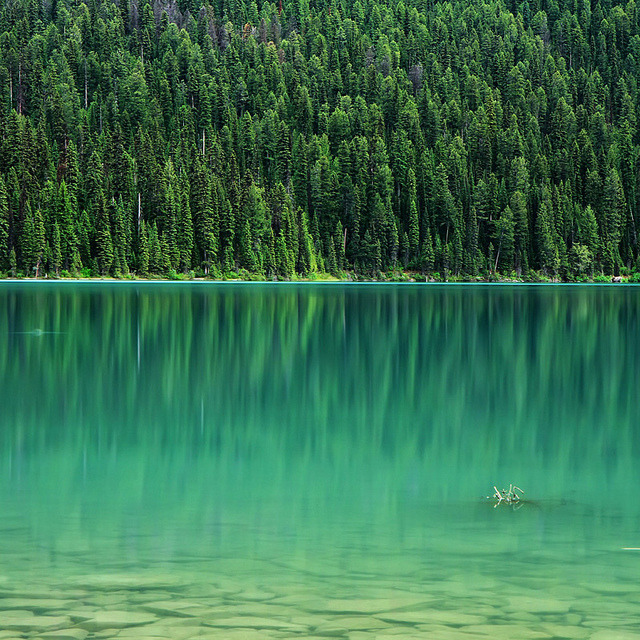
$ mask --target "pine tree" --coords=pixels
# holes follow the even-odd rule
[[[222,265],[223,271],[227,274],[234,273],[236,268],[234,251],[235,231],[235,217],[229,200],[223,195],[220,204],[220,221],[222,244]]]
[[[513,259],[514,255],[514,233],[515,225],[513,213],[508,205],[504,210],[495,224],[496,231],[495,236],[497,239],[496,260],[493,268],[498,271],[498,265],[500,265],[500,271],[504,273],[509,273],[514,267]]]
[[[600,254],[600,243],[598,235],[598,226],[594,211],[589,204],[578,218],[578,230],[577,235],[579,242],[586,246],[594,259]]]
[[[87,210],[83,210],[79,219],[76,225],[76,235],[78,242],[79,260],[79,264],[90,265],[92,260],[92,256],[91,239],[93,235],[93,230]]]
[[[177,224],[177,199],[174,187],[177,187],[177,180],[173,164],[170,160],[166,162],[162,175],[160,185],[160,204],[159,215],[157,219],[158,234],[160,238],[165,240],[166,245],[166,249],[163,253],[163,257],[168,263],[170,269],[177,269],[179,261],[179,249],[176,230]]]
[[[541,203],[536,222],[536,235],[538,242],[538,257],[541,270],[548,276],[556,276],[560,265],[558,251],[554,236],[554,229],[551,217],[551,209],[549,204],[546,200]]]
[[[345,269],[345,246],[343,226],[339,220],[336,226],[334,237],[334,244],[336,255],[336,265],[338,270],[341,271]]]
[[[246,269],[250,272],[256,272],[258,264],[253,250],[253,246],[250,224],[247,218],[240,233],[239,246],[239,263],[240,267]]]
[[[162,263],[161,264],[161,273],[166,276],[168,275],[174,278],[175,274],[175,270],[172,262],[172,258],[175,254],[170,245],[167,237],[162,233],[158,233]]]
[[[41,212],[38,208],[34,214],[28,201],[25,208],[25,215],[20,236],[21,262],[25,275],[39,277],[46,248],[46,244],[44,224]]]
[[[435,254],[430,231],[426,227],[425,236],[422,245],[422,249],[420,259],[420,265],[423,273],[429,273],[433,271],[435,263]]]
[[[81,265],[81,261],[76,230],[75,209],[77,205],[74,198],[67,188],[64,179],[60,184],[58,191],[58,209],[56,217],[56,221],[59,227],[61,256],[64,264],[64,268],[71,271],[75,271],[79,269]]]
[[[146,276],[149,271],[149,263],[150,259],[149,248],[149,241],[146,224],[143,219],[141,223],[140,234],[139,233],[137,254],[138,260],[137,269],[137,273],[142,276]]]
[[[625,206],[625,200],[621,182],[618,174],[615,168],[611,167],[607,173],[604,184],[603,193],[603,207],[604,211],[603,230],[603,268],[606,274],[616,273],[621,261],[619,251],[619,246],[621,235],[622,222]]]
[[[177,231],[176,231],[179,256],[179,268],[183,273],[187,273],[191,269],[192,263],[192,257],[194,249],[194,237],[193,224],[189,200],[186,186],[184,186],[181,193],[179,203],[178,210]]]
[[[17,277],[17,258],[14,246],[12,247],[10,252],[9,261],[9,268],[11,277]]]
[[[5,182],[0,174],[0,270],[9,268],[9,264],[11,249],[9,241],[10,240],[9,231],[9,211],[7,194]]]
[[[338,270],[337,265],[337,261],[334,241],[334,237],[330,237],[328,242],[328,246],[326,250],[326,255],[327,257],[325,262],[326,268],[331,275],[337,275]]]
[[[111,269],[114,259],[114,252],[109,217],[103,195],[100,191],[96,198],[96,231],[95,242],[96,248],[95,253],[98,265],[98,269],[101,275],[106,276],[110,274]]]
[[[51,243],[51,259],[50,270],[58,276],[62,262],[61,241],[61,236],[59,227],[57,221],[53,224],[53,231]]]
[[[521,274],[528,269],[529,259],[529,236],[527,212],[526,204],[524,196],[521,191],[517,190],[513,194],[510,201],[510,208],[513,214],[513,223],[514,257],[516,273]]]
[[[478,269],[476,257],[478,252],[478,227],[475,207],[472,203],[469,207],[465,228],[466,231],[464,247],[463,264],[463,270],[467,275],[472,276],[477,275]]]
[[[46,243],[44,222],[41,210],[37,209],[33,217],[33,225],[34,233],[33,240],[35,263],[35,278],[39,277],[42,266],[46,250]]]
[[[149,261],[148,268],[150,273],[160,275],[165,272],[164,265],[165,261],[163,257],[160,241],[156,224],[154,223],[149,227],[148,234],[149,238],[148,242],[149,252]]]
[[[296,265],[296,271],[303,275],[309,275],[317,270],[317,264],[315,256],[314,245],[313,240],[308,229],[308,221],[306,212],[299,208],[298,210],[299,230],[298,239],[299,243],[298,254],[298,261]]]
[[[114,261],[113,261],[115,274],[119,276],[128,274],[129,268],[126,257],[127,253],[124,208],[122,200],[120,196],[117,202],[112,199],[111,215],[113,234],[112,233]]]
[[[411,263],[417,259],[419,250],[419,223],[416,200],[412,199],[409,206],[409,229],[408,236],[409,262]]]
[[[290,262],[284,237],[279,234],[275,240],[275,250],[276,272],[279,276],[286,278],[290,278],[292,274],[290,270]]]

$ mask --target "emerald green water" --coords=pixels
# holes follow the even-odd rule
[[[640,550],[640,511],[640,410],[640,287],[525,286],[5,283],[0,289],[0,637],[34,637],[70,629],[74,637],[223,638],[340,637],[361,640],[395,635],[408,638],[640,638]],[[513,482],[523,489],[528,500],[517,510],[485,500],[486,495]]]

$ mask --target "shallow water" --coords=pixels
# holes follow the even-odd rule
[[[363,640],[396,635],[406,638],[640,638],[640,550],[639,476],[640,287],[376,285],[0,284],[0,618],[0,637],[244,638],[339,637]],[[517,509],[487,501],[484,497],[512,482],[525,489],[527,501]]]

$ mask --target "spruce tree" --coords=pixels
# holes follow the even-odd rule
[[[127,242],[125,224],[125,215],[122,197],[119,197],[117,201],[112,200],[111,215],[113,233],[114,271],[119,276],[128,274],[129,270],[129,266],[127,262]]]
[[[508,205],[501,214],[499,219],[495,223],[496,231],[495,235],[497,239],[496,258],[494,269],[497,270],[499,264],[501,273],[508,273],[514,268],[514,233],[515,225],[513,213]]]
[[[422,249],[420,257],[420,265],[422,273],[430,273],[433,271],[435,263],[435,254],[430,231],[427,226],[425,230],[425,236],[422,245]]]
[[[114,259],[114,251],[110,225],[109,216],[103,194],[100,192],[96,197],[96,233],[95,237],[96,255],[99,273],[104,276],[110,275],[111,269]]]
[[[25,209],[25,215],[20,235],[21,265],[27,277],[35,276],[36,278],[40,276],[43,261],[46,249],[46,241],[43,217],[39,209],[33,212],[28,202]]]
[[[51,243],[51,263],[49,267],[52,272],[58,275],[62,264],[61,237],[60,230],[57,221],[53,224],[53,231]]]
[[[149,228],[148,234],[149,238],[148,242],[149,262],[148,266],[149,272],[156,275],[160,275],[164,273],[164,260],[157,228],[156,224],[154,222]]]
[[[540,269],[547,275],[552,277],[556,275],[560,266],[559,261],[558,249],[555,240],[555,234],[553,224],[551,218],[551,206],[546,200],[541,203],[536,222],[536,235],[538,242],[538,256]]]
[[[418,218],[417,205],[416,201],[412,199],[409,206],[409,222],[408,226],[409,230],[408,235],[408,247],[409,253],[408,257],[410,263],[416,260],[418,256],[420,236],[419,231],[419,222]]]
[[[137,273],[142,276],[146,276],[149,271],[149,263],[150,259],[149,246],[149,241],[146,224],[143,219],[141,223],[140,233],[138,239],[138,246],[137,255],[138,259],[137,268]]]
[[[5,269],[9,268],[9,262],[11,250],[9,239],[9,211],[7,194],[5,182],[0,174],[0,269]]]
[[[194,246],[194,237],[192,216],[186,186],[184,186],[179,201],[177,227],[177,242],[179,254],[179,269],[185,273],[191,269]]]
[[[477,264],[478,242],[478,227],[476,214],[474,205],[470,204],[465,226],[465,238],[463,258],[463,272],[470,276],[476,276],[478,269]]]
[[[516,190],[511,197],[510,206],[513,216],[513,230],[514,252],[515,270],[519,275],[527,271],[529,263],[529,233],[526,203],[522,191]]]

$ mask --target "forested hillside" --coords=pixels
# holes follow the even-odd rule
[[[639,134],[640,14],[634,0],[535,0],[513,1],[349,0],[223,0],[203,5],[197,0],[3,0],[0,18],[0,274],[177,275],[293,277],[349,271],[371,277],[395,269],[462,278],[520,275],[568,279],[639,272],[638,233],[640,226],[640,138]]]

